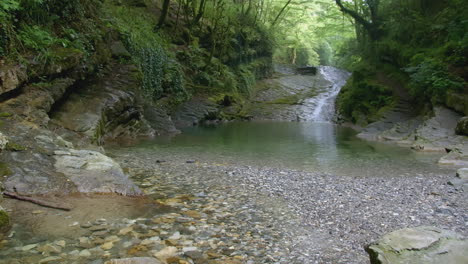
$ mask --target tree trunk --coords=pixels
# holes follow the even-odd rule
[[[159,30],[164,24],[166,17],[168,13],[170,2],[170,0],[164,0],[162,9],[160,18],[159,19],[157,26],[156,25],[156,30]]]
[[[293,0],[288,0],[288,1],[283,7],[277,15],[274,20],[271,26],[271,27],[275,27],[274,26],[278,21],[280,17],[283,13],[287,7],[291,2]]]
[[[363,28],[367,31],[369,35],[372,40],[379,40],[381,33],[379,29],[379,18],[377,12],[379,1],[377,0],[372,1],[368,2],[369,9],[371,16],[371,22],[368,21],[357,12],[353,10],[346,8],[343,4],[341,0],[334,0],[339,7],[342,12],[347,14],[354,18],[357,23],[363,26]]]

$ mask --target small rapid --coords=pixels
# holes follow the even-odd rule
[[[303,115],[303,119],[307,121],[324,122],[328,122],[332,121],[335,115],[335,103],[336,97],[342,88],[345,84],[351,73],[334,67],[328,66],[319,66],[319,78],[322,78],[331,83],[326,89],[322,89],[317,96],[306,98],[303,103],[304,109]]]

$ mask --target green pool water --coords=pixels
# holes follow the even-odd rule
[[[137,151],[152,152],[155,160],[171,159],[171,157],[183,158],[190,160],[252,166],[264,166],[277,167],[335,174],[346,176],[370,177],[399,176],[415,176],[430,173],[448,173],[451,169],[438,166],[437,162],[441,154],[415,152],[410,149],[390,144],[364,141],[356,137],[356,132],[350,128],[342,127],[330,123],[298,122],[284,122],[234,122],[209,126],[198,126],[185,129],[182,133],[173,137],[163,138],[142,142],[136,146],[130,147]]]

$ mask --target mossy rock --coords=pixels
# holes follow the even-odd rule
[[[5,232],[9,229],[10,225],[10,218],[7,212],[3,210],[4,209],[0,207],[0,232]]]
[[[461,135],[468,136],[468,117],[466,116],[462,118],[458,121],[458,122],[455,130],[456,134]]]
[[[13,116],[13,114],[8,112],[0,112],[0,118],[5,118]]]
[[[6,163],[0,162],[0,176],[8,176],[13,174],[13,172],[8,166]]]
[[[13,151],[22,151],[26,150],[26,147],[23,146],[19,144],[12,142],[8,142],[5,148],[6,150]]]

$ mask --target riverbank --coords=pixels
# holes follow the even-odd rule
[[[446,183],[453,175],[430,174],[410,175],[406,177],[382,177],[366,178],[337,176],[282,168],[245,166],[241,164],[223,164],[204,159],[190,160],[183,154],[150,153],[124,148],[111,150],[111,155],[124,169],[149,198],[156,201],[159,209],[143,215],[128,215],[124,218],[112,218],[96,214],[94,219],[64,213],[60,217],[70,222],[69,231],[49,239],[21,240],[21,226],[14,226],[12,236],[2,243],[2,263],[12,263],[13,259],[22,263],[37,263],[49,256],[60,258],[60,263],[103,263],[105,259],[141,256],[153,256],[200,263],[365,263],[369,261],[364,246],[391,231],[405,227],[429,225],[456,231],[464,236],[468,234],[466,213],[468,209],[466,193]],[[57,211],[39,208],[22,217],[34,217],[38,210],[44,211],[39,215],[55,215]],[[44,251],[47,245],[54,245],[63,239],[66,246],[57,250]],[[113,208],[120,211],[117,204],[123,205],[117,201]],[[69,235],[72,231],[80,236]],[[49,223],[36,223],[41,226]]]
[[[225,194],[216,199],[222,204],[223,196],[232,198],[223,206],[227,212],[239,212],[239,208],[252,206],[258,210],[250,213],[250,217],[267,214],[267,221],[258,226],[272,225],[271,230],[281,235],[280,239],[269,239],[271,244],[284,246],[278,263],[364,263],[368,261],[367,253],[364,252],[364,246],[386,233],[400,228],[424,225],[432,225],[456,231],[466,236],[468,234],[466,212],[468,208],[466,202],[467,194],[446,183],[453,175],[430,174],[410,175],[406,177],[380,177],[368,178],[346,177],[292,170],[263,167],[249,167],[236,164],[214,164],[206,160],[199,160],[195,163],[186,163],[187,157],[166,156],[162,153],[159,157],[147,156],[136,158],[120,153],[117,159],[126,166],[133,166],[156,175],[165,175],[164,179],[184,189],[190,187],[194,194],[202,192],[211,200],[212,194],[210,190],[219,188],[224,189]],[[248,229],[254,226],[244,218],[234,220],[236,227]],[[148,166],[147,161],[155,158],[168,161]],[[276,263],[263,260],[256,263]],[[275,209],[279,204],[283,210]]]

